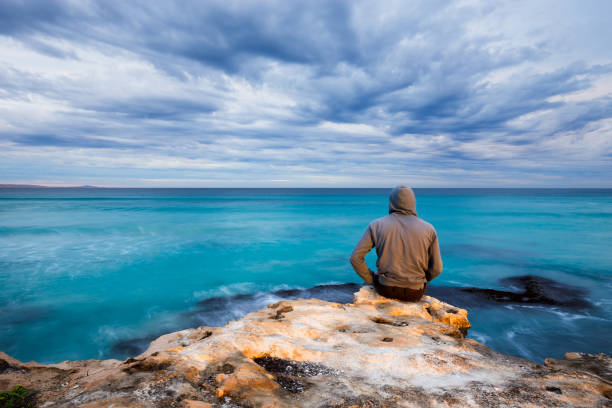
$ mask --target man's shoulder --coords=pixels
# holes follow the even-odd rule
[[[403,216],[406,217],[402,220],[405,222],[408,221],[407,224],[403,224],[409,226],[409,228],[418,230],[427,234],[428,235],[432,236],[436,234],[436,231],[433,225],[428,222],[417,216]]]
[[[369,226],[372,227],[376,227],[393,221],[392,214],[388,214],[390,215],[383,216],[375,219],[370,222]]]
[[[433,225],[426,221],[422,219],[417,217],[419,223],[422,229],[422,230],[427,231],[428,236],[429,234],[430,239],[433,239],[436,235],[437,237],[437,233]]]
[[[435,230],[434,226],[430,223],[426,221],[421,218],[416,217],[419,223],[428,229],[429,229],[435,232]]]

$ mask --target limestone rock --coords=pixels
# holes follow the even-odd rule
[[[148,350],[138,356],[124,360],[92,360],[68,362],[52,365],[19,362],[2,353],[0,357],[0,390],[9,390],[13,385],[20,384],[38,391],[39,406],[48,407],[279,407],[471,407],[572,407],[610,407],[610,357],[604,354],[594,356],[583,354],[571,355],[565,360],[549,360],[543,365],[498,353],[463,335],[470,326],[466,311],[427,296],[417,303],[402,302],[379,297],[371,287],[366,286],[354,295],[354,304],[341,304],[312,299],[281,301],[219,328],[199,327],[165,335],[152,342]]]
[[[468,312],[464,309],[458,308],[438,300],[429,296],[424,296],[421,301],[416,303],[408,302],[401,302],[386,298],[377,294],[373,287],[368,285],[363,287],[354,295],[354,305],[372,305],[384,315],[399,317],[403,316],[416,317],[420,317],[427,320],[445,323],[458,329],[465,335],[471,324],[467,318]]]

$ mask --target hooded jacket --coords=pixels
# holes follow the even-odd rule
[[[433,226],[417,217],[416,206],[416,201],[413,191],[409,187],[402,185],[393,189],[389,198],[389,215],[377,219],[371,222],[353,251],[350,260],[355,271],[368,283],[373,283],[372,273],[365,262],[365,255],[375,246],[378,259],[376,263],[379,283],[388,286],[395,286],[414,289],[422,289],[425,283],[440,275],[443,267],[436,232]]]

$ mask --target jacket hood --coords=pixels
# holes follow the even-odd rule
[[[401,185],[394,188],[391,192],[389,199],[389,213],[397,213],[407,215],[412,215],[417,216],[416,205],[416,199],[413,191],[411,188],[404,185]]]

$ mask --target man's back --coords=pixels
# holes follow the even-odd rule
[[[372,282],[371,272],[365,263],[364,257],[372,247],[376,247],[378,276],[379,283],[383,285],[414,289],[422,289],[425,283],[437,277],[442,272],[442,265],[436,231],[432,225],[422,220],[416,216],[416,202],[412,190],[404,186],[399,186],[392,191],[389,203],[389,215],[375,220],[371,222],[351,255],[351,262],[356,272],[367,282]]]

